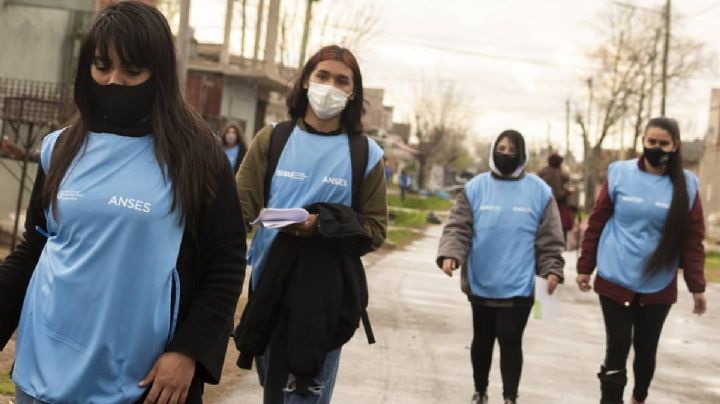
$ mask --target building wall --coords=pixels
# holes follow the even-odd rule
[[[366,131],[370,132],[385,133],[390,129],[386,120],[386,112],[383,104],[384,94],[384,89],[365,88],[363,94],[365,102],[366,112],[363,118],[363,124]],[[392,122],[388,123],[391,127]]]
[[[254,135],[258,98],[258,91],[257,86],[250,83],[246,80],[229,77],[225,77],[225,84],[222,97],[221,115],[228,118],[239,122],[244,125],[245,132],[244,137],[246,144],[250,144],[251,139]]]
[[[702,158],[700,162],[699,172],[700,190],[707,226],[707,232],[708,236],[714,239],[720,239],[720,176],[717,175],[720,173],[720,89],[713,89],[711,94],[710,125]]]
[[[68,37],[68,33],[72,26],[72,13],[67,11],[23,6],[6,5],[0,8],[0,53],[0,77],[53,82],[62,82],[63,78]]]

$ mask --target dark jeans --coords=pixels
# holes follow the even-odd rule
[[[606,330],[606,354],[604,366],[604,371],[608,374],[619,371],[624,374],[631,345],[632,344],[635,354],[633,365],[635,384],[632,395],[639,401],[644,401],[648,395],[648,391],[655,369],[657,347],[663,325],[671,306],[670,304],[656,304],[640,306],[637,300],[627,307],[600,295],[600,299]]]
[[[517,397],[523,362],[522,345],[522,336],[527,323],[531,308],[530,306],[492,307],[472,303],[474,336],[471,348],[471,356],[475,387],[476,391],[482,393],[486,391],[491,364],[494,344],[496,338],[500,346],[500,362],[504,397],[513,399]]]
[[[263,387],[263,404],[330,404],[339,367],[341,347],[326,354],[323,366],[318,375],[313,378],[311,385],[308,389],[308,394],[301,394],[295,387],[295,377],[289,371],[287,361],[287,319],[282,317],[272,334],[270,343],[264,355],[256,357],[256,365],[260,383]]]

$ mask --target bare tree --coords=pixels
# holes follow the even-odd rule
[[[175,29],[179,18],[180,10],[180,2],[177,0],[158,0],[156,4],[158,8],[166,18],[173,29]]]
[[[314,37],[315,45],[324,45],[330,43],[337,43],[352,50],[356,53],[360,53],[364,48],[368,46],[381,30],[380,24],[381,8],[376,0],[361,3],[345,0],[328,2],[326,7],[317,16],[313,16],[315,20],[319,22],[319,29]]]
[[[416,104],[414,109],[415,131],[418,153],[417,157],[419,166],[418,181],[421,188],[425,186],[429,165],[434,163],[446,165],[451,164],[462,157],[466,136],[468,131],[465,122],[465,117],[462,111],[462,97],[452,82],[432,82],[424,81],[416,95]]]
[[[594,124],[581,114],[576,114],[576,122],[580,127],[585,148],[586,200],[586,209],[590,210],[594,202],[593,192],[598,182],[600,173],[604,171],[602,165],[602,146],[619,123],[626,119],[632,119],[634,131],[631,152],[635,150],[645,122],[652,114],[653,98],[661,83],[661,77],[655,73],[660,57],[659,47],[663,31],[663,24],[660,14],[625,6],[616,5],[602,15],[601,33],[607,39],[588,55],[597,67],[592,79],[596,96],[592,108],[599,112],[595,134],[589,132]],[[703,44],[691,39],[676,36],[672,38],[668,75],[668,84],[677,89],[685,85],[688,79],[710,66],[712,59],[705,54]]]

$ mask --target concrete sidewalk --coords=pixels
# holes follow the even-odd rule
[[[392,253],[367,267],[370,292],[369,312],[378,343],[368,347],[362,328],[344,349],[333,402],[343,404],[408,403],[469,403],[473,390],[469,350],[472,333],[470,306],[459,288],[459,275],[449,279],[436,268],[434,261],[441,226],[428,228],[427,235],[404,250]],[[561,306],[560,319],[554,323],[531,319],[525,332],[524,345],[524,369],[520,389],[520,402],[538,404],[587,404],[599,402],[599,386],[595,375],[604,356],[604,328],[596,293],[580,293],[574,285],[576,254],[568,252],[566,273],[568,284],[558,290]],[[671,311],[661,339],[656,373],[648,401],[655,404],[700,403],[720,403],[720,295],[718,284],[708,287],[709,312],[702,317],[692,316],[692,298],[680,281],[680,299]],[[208,403],[261,403],[261,392],[254,371],[241,373],[222,388],[222,393],[209,391]],[[489,390],[491,403],[502,403],[502,390],[496,346]],[[625,392],[628,401],[632,387],[631,382]]]

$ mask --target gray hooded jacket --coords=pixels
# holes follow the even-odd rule
[[[440,240],[437,259],[437,265],[442,268],[442,261],[446,258],[453,258],[461,268],[461,290],[468,295],[471,301],[493,306],[511,306],[516,303],[524,303],[531,304],[533,299],[520,297],[512,299],[486,299],[481,296],[473,296],[470,290],[466,265],[472,245],[473,223],[474,225],[473,212],[464,188],[458,196]],[[536,262],[536,271],[539,276],[546,278],[551,274],[558,276],[562,282],[564,278],[564,261],[562,254],[565,248],[565,243],[557,204],[554,198],[550,198],[538,227],[535,240]],[[527,153],[521,153],[525,157],[516,171],[505,178],[496,167],[493,157],[494,143],[490,150],[490,166],[493,176],[499,179],[509,181],[518,180],[524,176],[527,162]]]

